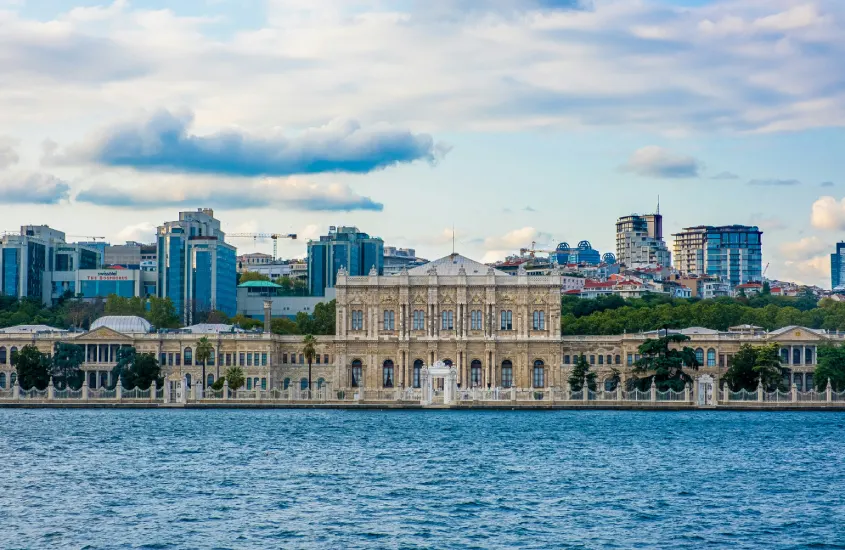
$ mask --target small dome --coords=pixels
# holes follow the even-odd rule
[[[137,316],[105,316],[97,319],[91,325],[90,330],[94,330],[103,327],[111,329],[124,334],[143,333],[149,332],[151,328],[151,324],[146,320]]]

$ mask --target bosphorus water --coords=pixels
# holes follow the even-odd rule
[[[452,411],[244,410],[4,410],[0,410],[0,515],[2,548],[433,548],[845,548],[845,414],[820,412]]]

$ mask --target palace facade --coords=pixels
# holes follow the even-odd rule
[[[422,368],[441,361],[456,368],[460,387],[565,387],[569,372],[578,356],[584,355],[609,390],[615,387],[616,372],[624,383],[638,357],[638,346],[657,333],[645,333],[604,336],[561,336],[560,317],[561,276],[532,276],[523,271],[510,275],[455,254],[392,276],[379,276],[374,270],[367,276],[348,276],[342,269],[337,275],[337,327],[335,336],[319,336],[311,374],[315,386],[385,388],[420,386]],[[154,353],[172,385],[185,378],[191,384],[203,379],[203,367],[194,359],[197,341],[206,336],[215,350],[205,366],[205,384],[212,384],[231,366],[242,366],[247,377],[246,389],[267,388],[307,387],[308,371],[300,337],[238,331],[229,325],[197,325],[177,331],[155,332],[144,319],[133,317],[103,317],[86,332],[68,332],[41,326],[21,326],[0,330],[0,388],[8,388],[15,382],[11,356],[28,343],[50,354],[58,341],[84,346],[86,379],[91,389],[109,385],[120,347],[133,345],[139,353]],[[758,345],[777,342],[791,381],[801,390],[812,385],[818,345],[842,341],[842,336],[802,327],[788,327],[769,332],[753,326],[739,326],[723,332],[693,327],[679,331],[692,339],[686,345],[695,349],[703,372],[719,380],[742,343]]]

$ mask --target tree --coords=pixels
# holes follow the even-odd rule
[[[237,366],[232,367],[228,368],[225,374],[225,379],[229,381],[229,388],[232,390],[236,390],[244,385],[245,381],[245,377],[244,372],[242,368]]]
[[[640,388],[645,389],[651,385],[652,379],[660,390],[671,389],[677,391],[683,390],[686,384],[691,382],[692,378],[684,371],[684,366],[695,370],[700,366],[697,360],[693,349],[685,346],[678,349],[670,349],[671,344],[679,344],[691,340],[688,336],[680,334],[671,334],[664,337],[653,339],[648,339],[637,348],[642,357],[634,363],[633,373],[654,373],[640,379]]]
[[[231,324],[236,325],[245,330],[250,330],[259,327],[263,325],[263,321],[256,320],[246,316],[242,314],[238,314],[231,319]]]
[[[137,353],[134,347],[121,347],[118,351],[117,364],[112,371],[114,380],[120,379],[123,387],[129,389],[137,387],[143,389],[150,388],[153,381],[162,387],[164,383],[160,366],[154,354],[150,353]]]
[[[297,313],[296,320],[297,327],[300,334],[334,335],[336,327],[336,300],[318,303],[315,307],[312,315],[302,312]]]
[[[175,306],[170,297],[162,298],[152,296],[149,300],[150,307],[147,318],[151,324],[158,328],[178,328],[180,324],[180,317],[176,311]]]
[[[272,282],[270,278],[266,275],[256,272],[251,271],[241,272],[239,280],[239,284],[241,284],[252,281],[261,281]]]
[[[845,387],[845,345],[825,345],[818,347],[818,362],[814,372],[814,380],[816,387],[820,390],[825,389],[829,379],[834,391],[842,391]]]
[[[763,281],[760,293],[763,296],[770,296],[771,294],[771,290],[770,285],[768,281]]]
[[[195,358],[197,362],[201,362],[202,366],[202,385],[206,385],[206,363],[211,357],[214,350],[213,346],[206,336],[202,336],[197,343],[195,353]]]
[[[777,343],[770,343],[757,349],[757,359],[753,370],[758,381],[766,391],[772,391],[776,389],[785,389],[783,386],[783,375],[784,371],[780,361],[780,345]]]
[[[307,334],[303,339],[303,349],[302,347],[303,354],[308,364],[308,380],[309,398],[312,387],[312,362],[316,353],[316,340],[313,335]]]
[[[290,319],[282,317],[283,318],[276,318],[271,320],[271,332],[274,334],[286,335],[299,334],[299,328],[296,322],[295,322]]]
[[[757,376],[754,371],[754,367],[757,363],[758,353],[758,349],[750,344],[742,344],[736,354],[734,355],[730,366],[725,373],[722,378],[734,392],[743,389],[753,391],[757,386]]]
[[[225,382],[226,379],[224,375],[224,377],[220,377],[211,385],[211,389],[215,391],[219,391],[223,389]]]
[[[11,357],[12,365],[16,367],[18,382],[21,387],[25,389],[30,389],[34,387],[40,390],[44,389],[48,386],[50,378],[50,360],[47,355],[42,353],[33,345],[26,345]]]
[[[84,348],[79,345],[61,342],[56,342],[52,359],[52,371],[54,379],[54,384],[59,388],[65,388],[70,387],[74,389],[79,389],[84,381],[84,373],[80,368],[85,359],[84,354]]]
[[[133,297],[127,298],[112,294],[107,297],[105,303],[104,310],[106,315],[130,315],[143,317],[146,313],[144,301],[139,297]]]
[[[574,392],[581,391],[584,385],[585,380],[589,390],[596,391],[596,380],[597,374],[591,370],[585,356],[582,354],[577,360],[569,377],[568,382]]]

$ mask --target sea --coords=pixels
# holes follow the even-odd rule
[[[0,548],[195,548],[412,549],[451,548],[762,548],[766,549],[845,548],[845,414],[836,412],[621,411],[349,410],[210,410],[0,409]]]

